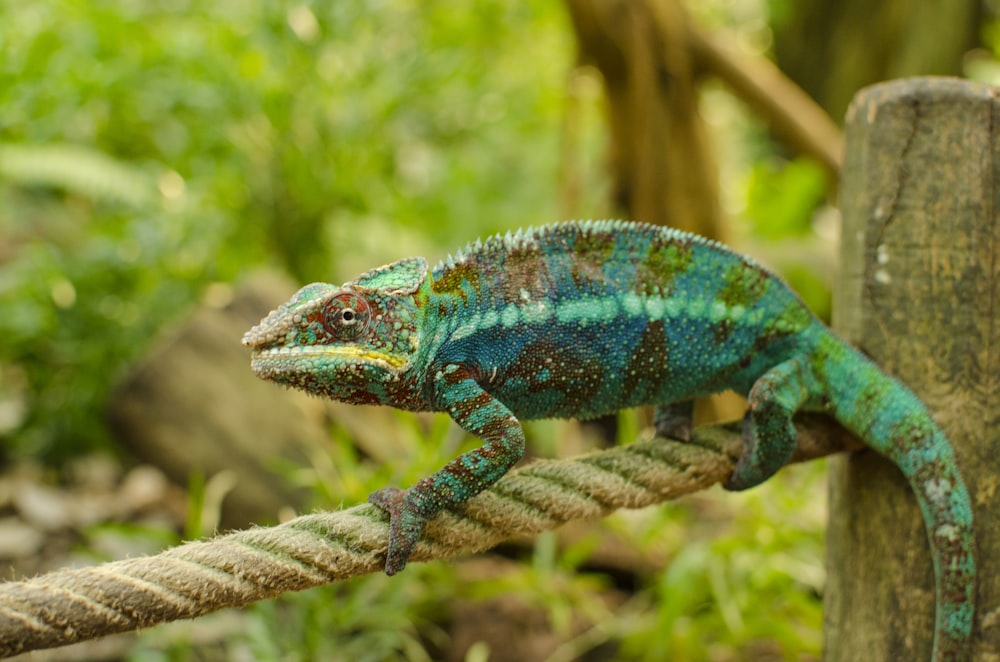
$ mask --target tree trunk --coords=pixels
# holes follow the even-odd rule
[[[982,26],[980,19],[982,0],[884,0],[878,3],[867,0],[797,0],[782,4],[785,10],[776,12],[772,22],[775,26],[775,56],[780,67],[823,106],[834,117],[842,117],[850,100],[861,87],[884,80],[906,76],[934,74],[956,75],[961,73],[963,56],[978,45]]]
[[[988,86],[950,79],[919,78],[883,84],[861,91],[849,110],[841,202],[843,217],[842,273],[834,293],[834,325],[842,337],[863,349],[889,372],[899,377],[923,399],[951,440],[974,503],[979,575],[975,659],[1000,657],[1000,525],[996,505],[1000,479],[1000,455],[995,451],[1000,433],[1000,327],[997,323],[1000,281],[1000,161],[998,92]],[[899,470],[873,452],[862,452],[835,460],[831,469],[831,519],[828,537],[828,585],[825,603],[826,660],[927,660],[931,652],[935,598],[926,532],[915,501]]]
[[[688,42],[687,16],[678,0],[566,0],[578,40],[580,62],[595,65],[603,77],[608,100],[611,139],[610,158],[614,182],[613,201],[616,211],[628,218],[661,225],[667,225],[721,239],[721,213],[718,200],[718,174],[707,133],[698,112],[692,57]]]

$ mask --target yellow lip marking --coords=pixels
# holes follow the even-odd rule
[[[372,363],[377,364],[386,369],[397,372],[408,364],[407,357],[364,349],[350,345],[338,345],[336,346],[316,346],[273,348],[254,351],[252,358],[256,360],[276,360],[292,358],[316,358],[339,359],[359,363]]]

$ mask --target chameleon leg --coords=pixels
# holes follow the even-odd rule
[[[809,397],[803,380],[804,364],[798,357],[779,364],[764,374],[755,382],[748,395],[749,407],[743,426],[743,451],[732,474],[723,487],[729,490],[743,490],[756,486],[769,478],[789,461],[796,447],[796,434],[791,417]]]
[[[435,382],[438,404],[465,430],[484,440],[483,445],[452,460],[440,470],[406,490],[391,487],[378,490],[369,496],[369,502],[380,507],[390,515],[389,546],[385,570],[391,576],[403,569],[424,528],[425,523],[443,510],[462,503],[492,485],[522,457],[524,452],[524,435],[520,423],[508,408],[485,391],[459,366],[449,366],[439,372]]]
[[[654,428],[657,436],[684,441],[690,441],[693,429],[693,418],[694,400],[685,400],[657,406],[654,412]]]

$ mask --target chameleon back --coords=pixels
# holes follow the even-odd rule
[[[804,340],[799,332],[816,323],[812,315],[792,292],[762,267],[718,244],[682,232],[649,225],[606,221],[555,225],[478,242],[438,265],[432,273],[428,348],[434,362],[473,365],[481,386],[506,404],[520,418],[593,417],[636,405],[666,403],[735,386],[745,394],[759,374]]]

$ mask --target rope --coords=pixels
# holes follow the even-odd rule
[[[387,518],[379,509],[367,504],[338,511],[304,515],[272,528],[254,528],[172,548],[154,556],[129,559],[86,568],[60,570],[24,581],[0,583],[0,657],[63,645],[204,614],[380,570],[387,542]],[[485,550],[512,536],[537,534],[573,519],[597,519],[619,508],[639,508],[709,487],[729,476],[742,445],[736,426],[709,426],[698,429],[688,444],[660,437],[564,460],[539,460],[504,476],[496,485],[452,512],[444,513],[428,523],[422,542],[416,547],[411,561],[439,559]],[[803,418],[799,427],[799,459],[807,459],[858,446],[846,433],[826,420]]]

